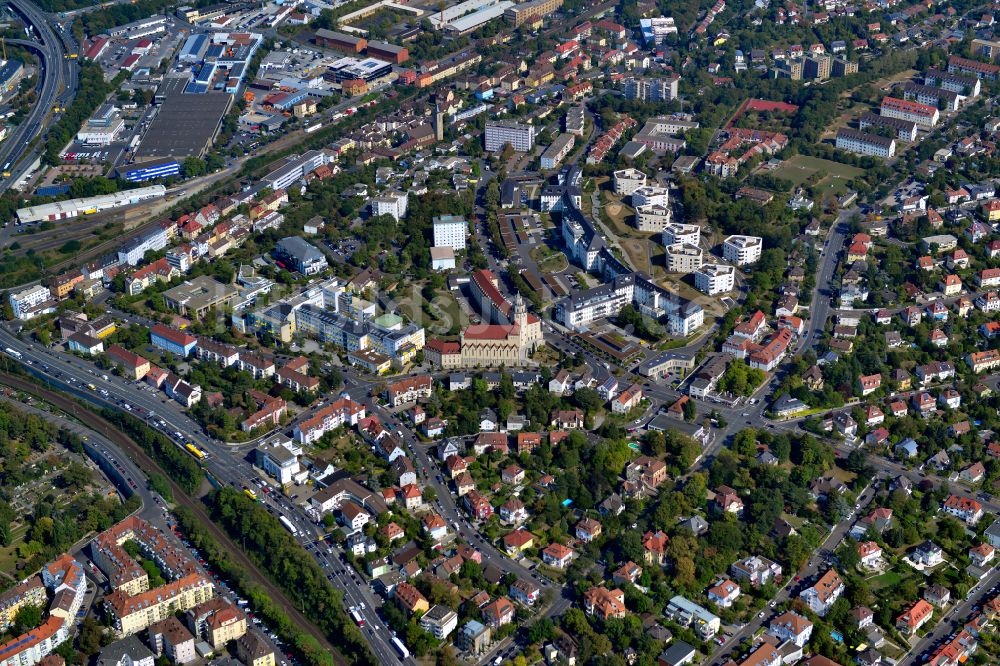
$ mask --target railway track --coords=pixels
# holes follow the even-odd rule
[[[80,405],[63,393],[44,388],[27,379],[0,371],[0,384],[30,393],[67,413],[118,446],[129,455],[139,468],[146,472],[155,471],[169,482],[175,502],[190,509],[235,562],[244,568],[254,581],[265,589],[273,601],[278,604],[293,622],[316,638],[323,647],[329,651],[338,666],[349,666],[347,662],[325,635],[306,618],[264,574],[260,572],[250,559],[210,517],[202,503],[187,495],[153,459],[131,438],[119,431],[97,414]]]

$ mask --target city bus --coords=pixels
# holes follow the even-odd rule
[[[186,449],[199,460],[203,460],[205,457],[205,453],[193,444],[188,442],[185,446]]]
[[[256,492],[250,488],[244,485],[243,489],[243,493],[252,500],[256,502],[258,499]]]

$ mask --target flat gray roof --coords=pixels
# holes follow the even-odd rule
[[[211,146],[221,126],[223,118],[233,105],[233,95],[226,93],[206,93],[202,94],[168,94],[144,136],[136,152],[136,161],[167,157],[182,158],[191,156],[202,157]]]

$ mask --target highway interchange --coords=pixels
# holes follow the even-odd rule
[[[53,21],[29,0],[10,0],[9,4],[31,28],[37,41],[25,40],[22,44],[29,45],[40,57],[40,74],[41,84],[36,102],[26,118],[12,131],[10,136],[0,145],[0,163],[9,176],[0,176],[0,191],[4,191],[19,181],[41,154],[44,144],[39,140],[32,148],[32,142],[43,135],[44,131],[58,116],[52,109],[64,108],[71,102],[78,85],[78,74],[75,61],[66,59],[67,53],[75,53],[76,49],[72,35],[65,27]]]

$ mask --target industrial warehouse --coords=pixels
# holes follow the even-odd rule
[[[166,93],[155,117],[143,137],[135,153],[135,162],[141,162],[164,158],[202,157],[209,150],[221,127],[223,119],[232,106],[234,97],[228,93],[212,93],[194,94],[171,91]]]
[[[106,195],[74,199],[36,206],[18,209],[16,213],[20,224],[48,221],[55,221],[72,218],[82,215],[94,214],[106,210],[129,205],[165,196],[166,191],[163,185],[154,185]]]

